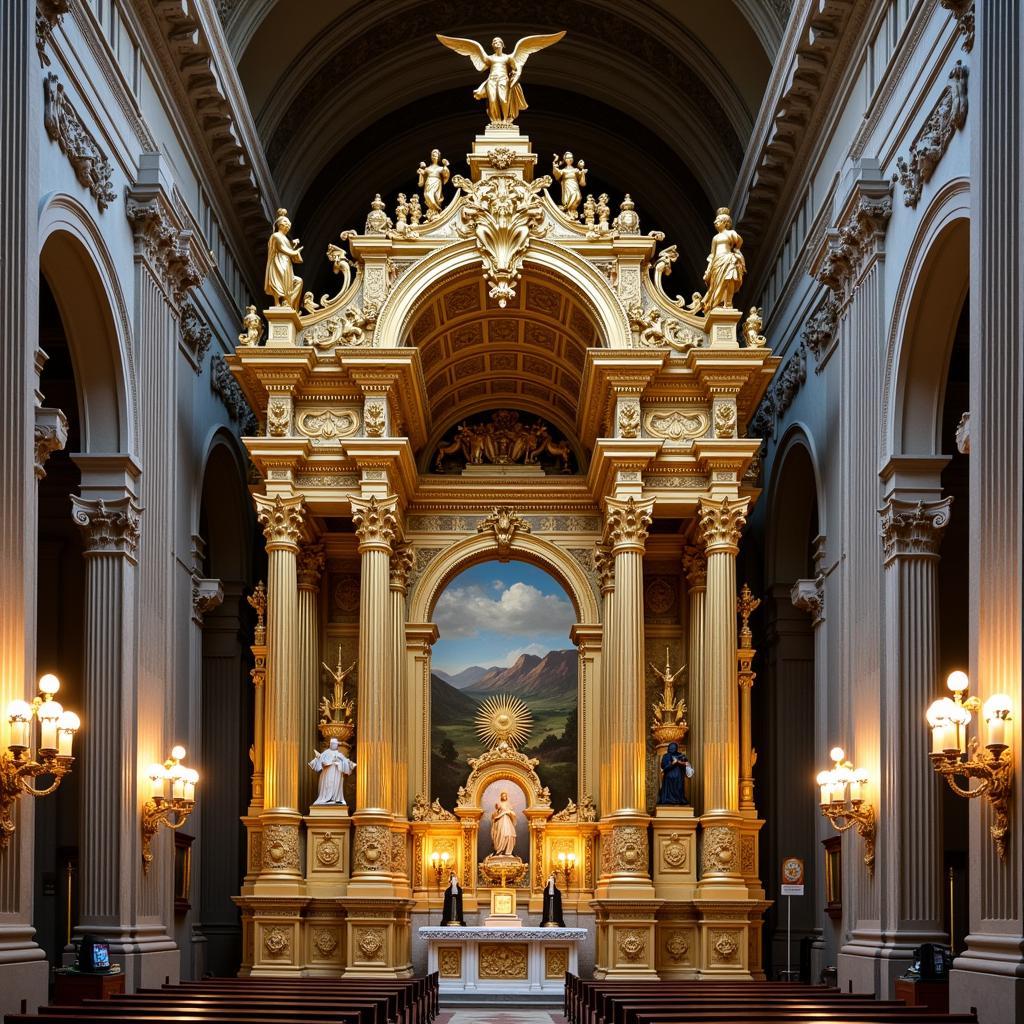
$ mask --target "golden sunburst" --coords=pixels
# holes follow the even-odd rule
[[[529,736],[532,725],[532,715],[526,704],[516,696],[504,694],[485,699],[477,710],[476,725],[478,735],[487,748],[492,748],[504,741],[513,748],[519,747]]]

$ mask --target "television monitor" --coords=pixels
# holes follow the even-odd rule
[[[84,972],[104,972],[109,970],[111,966],[108,943],[100,940],[93,936],[88,935],[83,938],[79,949],[78,962],[78,970]]]

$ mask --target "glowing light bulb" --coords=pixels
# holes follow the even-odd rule
[[[40,692],[49,696],[57,692],[60,687],[60,681],[54,674],[48,673],[42,676],[38,682],[38,687]]]
[[[175,745],[171,751],[171,758],[178,761],[182,761],[186,755],[186,749],[180,745]]]
[[[834,762],[839,763],[845,759],[845,753],[843,749],[839,747],[833,747],[830,752],[830,757]]]
[[[969,687],[969,678],[966,673],[960,670],[955,670],[948,675],[946,682],[947,688],[954,693],[964,693]]]

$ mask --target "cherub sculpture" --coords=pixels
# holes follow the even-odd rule
[[[525,63],[531,55],[561,40],[566,31],[556,33],[527,36],[519,40],[511,54],[505,53],[503,40],[496,36],[491,42],[493,52],[489,55],[476,40],[437,35],[438,41],[458,54],[469,57],[477,71],[488,71],[488,77],[473,93],[474,98],[486,100],[490,123],[496,125],[510,125],[527,106],[520,80]]]

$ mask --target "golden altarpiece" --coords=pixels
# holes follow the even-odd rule
[[[758,820],[751,776],[749,639],[738,644],[736,554],[749,505],[756,497],[757,440],[744,432],[778,362],[766,346],[755,309],[743,325],[731,297],[742,276],[741,240],[721,210],[704,295],[671,299],[662,288],[676,254],[657,231],[644,232],[628,195],[613,218],[607,196],[585,198],[571,155],[540,177],[529,140],[510,119],[493,121],[473,141],[462,177],[435,150],[391,212],[375,197],[362,233],[345,231],[327,253],[342,287],[318,300],[300,281],[302,253],[281,210],[269,243],[266,324],[251,306],[230,365],[262,428],[245,440],[260,480],[252,491],[268,552],[268,583],[252,599],[262,616],[253,650],[255,719],[247,869],[241,891],[244,974],[403,975],[411,971],[413,918],[441,907],[434,865],[444,853],[461,880],[467,914],[487,907],[491,883],[476,863],[483,790],[498,778],[518,784],[528,798],[529,866],[517,889],[520,909],[539,912],[544,881],[563,855],[576,857],[565,905],[596,920],[595,970],[599,977],[763,978],[760,938],[765,899],[758,867]],[[433,799],[430,776],[430,670],[434,605],[447,583],[466,567],[490,559],[532,562],[558,578],[576,608],[572,639],[579,651],[579,794],[566,809],[552,808],[541,765],[502,740],[481,753],[450,810]],[[305,763],[334,736],[356,763],[350,807],[311,805],[317,783]],[[668,737],[681,736],[686,707],[693,807],[654,807],[659,763]],[[674,666],[688,664],[684,706],[673,692],[666,655]]]

